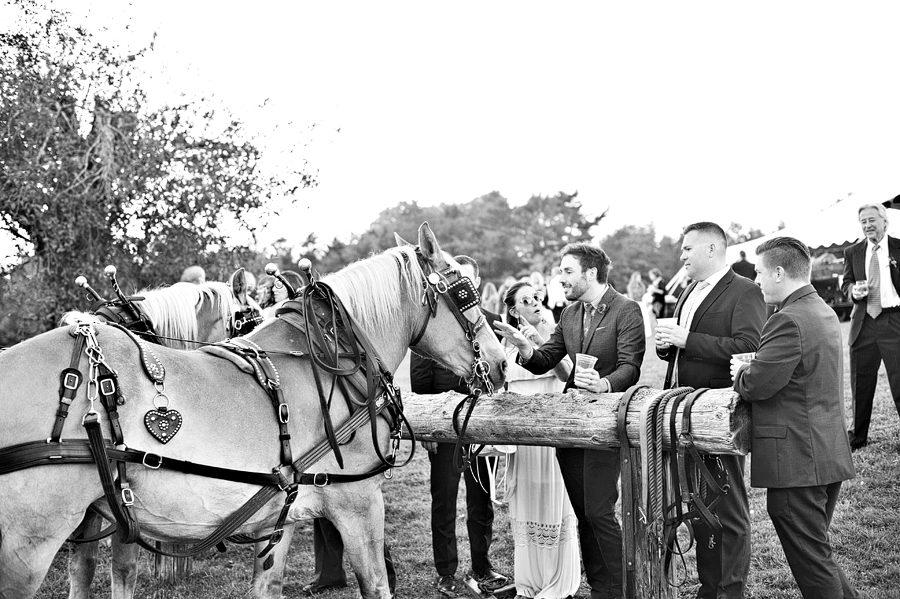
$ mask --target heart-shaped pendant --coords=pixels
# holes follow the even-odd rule
[[[183,419],[181,414],[177,410],[161,407],[158,409],[150,410],[145,414],[144,421],[146,427],[150,434],[159,441],[164,444],[171,440],[180,429],[182,425]]]

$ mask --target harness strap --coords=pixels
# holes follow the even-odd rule
[[[63,370],[60,375],[59,404],[56,414],[56,418],[48,441],[55,442],[59,441],[65,421],[68,415],[68,411],[76,396],[77,392],[83,381],[83,376],[78,367],[81,359],[81,355],[84,350],[86,339],[85,335],[79,333],[77,325],[69,331],[76,337],[69,367]]]
[[[97,468],[104,494],[117,523],[120,537],[124,542],[129,543],[135,542],[140,536],[139,524],[134,516],[133,509],[134,494],[126,482],[116,482],[113,476],[110,459],[105,442],[100,431],[99,416],[96,412],[89,412],[84,416],[83,423],[88,435],[90,450]]]
[[[707,389],[700,389],[686,398],[682,419],[682,430],[679,440],[678,452],[679,466],[679,477],[681,486],[682,500],[689,508],[686,518],[700,518],[717,533],[721,529],[721,524],[717,516],[710,511],[720,500],[723,495],[728,492],[728,485],[720,486],[717,479],[710,473],[693,441],[690,415],[694,403]],[[699,480],[694,480],[690,475],[695,469],[699,474]],[[710,493],[714,496],[712,500],[706,503]],[[688,458],[692,462],[693,470],[688,463]]]
[[[617,426],[620,449],[621,470],[622,506],[625,511],[623,519],[623,532],[624,554],[626,558],[626,570],[630,581],[633,580],[635,568],[635,559],[628,559],[628,556],[634,556],[635,544],[634,524],[631,512],[633,501],[634,492],[632,476],[627,474],[631,472],[631,456],[632,452],[627,432],[627,415],[629,406],[636,393],[648,387],[636,385],[625,391],[619,401],[617,412]]]

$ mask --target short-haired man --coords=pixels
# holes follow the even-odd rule
[[[751,280],[754,280],[756,276],[755,265],[747,260],[745,251],[741,250],[739,253],[739,260],[732,264],[732,269],[737,274]]]
[[[575,387],[600,393],[624,391],[638,381],[645,348],[645,337],[642,313],[638,304],[615,290],[606,282],[611,261],[602,249],[583,243],[566,245],[561,252],[561,281],[567,299],[573,302],[561,313],[560,320],[549,340],[536,350],[520,331],[505,323],[495,322],[495,330],[517,347],[519,354],[517,360],[524,368],[536,374],[546,373],[568,355],[574,363],[576,353],[585,353],[597,357],[594,369],[572,369],[564,389]],[[615,515],[615,506],[618,496],[619,458],[617,450],[588,450],[576,448],[557,448],[557,457],[568,494],[578,520],[583,563],[592,599],[610,599],[623,596],[622,532]]]
[[[206,282],[206,274],[203,268],[198,265],[193,265],[184,269],[179,282],[186,282],[199,285]]]
[[[872,204],[859,207],[858,217],[865,239],[847,248],[844,253],[844,267],[842,291],[854,302],[849,337],[851,386],[853,401],[853,423],[849,433],[851,450],[866,446],[879,367],[884,362],[894,402],[900,413],[900,290],[900,272],[897,265],[900,260],[900,240],[887,236],[888,217],[884,205]]]
[[[752,352],[757,349],[766,315],[765,303],[758,287],[751,281],[736,274],[726,262],[727,236],[718,224],[700,221],[684,228],[681,259],[687,274],[694,281],[679,297],[675,310],[676,326],[658,325],[656,333],[656,354],[668,363],[664,387],[726,388],[731,386],[729,367],[732,354]],[[749,500],[744,479],[744,457],[724,456],[703,456],[706,467],[719,478],[720,486],[728,484],[729,490],[710,511],[719,519],[721,530],[717,531],[704,521],[697,522],[694,527],[698,576],[701,584],[697,595],[698,599],[739,599],[743,597],[750,565],[750,525]]]
[[[767,509],[792,572],[804,599],[835,599],[859,597],[834,557],[828,537],[828,532],[842,481],[855,477],[848,439],[844,433],[843,374],[841,333],[837,315],[819,296],[810,282],[810,258],[808,248],[801,242],[791,237],[777,237],[761,244],[757,249],[757,280],[767,303],[777,308],[763,328],[761,342],[755,358],[748,364],[732,360],[733,387],[744,400],[753,403],[751,481],[753,487],[767,488]]]

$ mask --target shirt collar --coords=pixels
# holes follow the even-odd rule
[[[705,279],[704,279],[708,284],[710,288],[716,285],[727,273],[730,269],[730,265],[726,265],[726,266],[719,270],[715,272]]]
[[[589,302],[584,303],[589,304],[596,310],[597,310],[603,298],[607,292],[609,288],[609,284],[603,284],[600,288],[600,292],[595,299]]]

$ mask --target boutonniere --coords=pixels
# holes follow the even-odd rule
[[[889,259],[890,267],[897,269],[897,262],[893,256],[890,256]]]
[[[602,316],[608,309],[608,304],[604,303],[600,303],[598,307],[598,311],[600,316]]]

